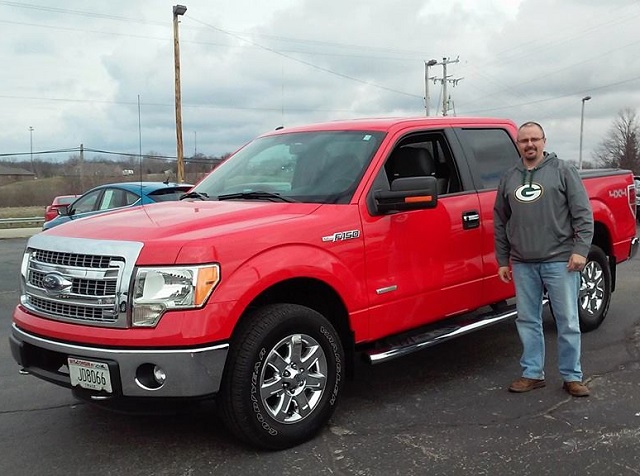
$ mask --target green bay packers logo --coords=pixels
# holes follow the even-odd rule
[[[530,184],[526,184],[519,187],[515,190],[514,195],[518,201],[527,203],[536,201],[541,197],[543,193],[543,189],[541,185],[537,183],[532,183]]]

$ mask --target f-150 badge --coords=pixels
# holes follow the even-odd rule
[[[361,235],[359,230],[351,230],[347,231],[336,232],[332,235],[322,237],[322,242],[335,242],[348,240],[357,238]]]

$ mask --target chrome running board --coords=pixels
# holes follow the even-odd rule
[[[431,326],[422,332],[411,334],[406,333],[399,336],[393,336],[376,343],[374,347],[364,351],[365,358],[372,364],[382,363],[426,348],[454,338],[489,326],[516,317],[515,304],[505,304],[494,310],[478,315],[453,318]],[[546,298],[543,304],[547,304]]]

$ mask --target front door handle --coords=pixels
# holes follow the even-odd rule
[[[463,225],[463,229],[472,229],[480,227],[480,214],[476,211],[463,212],[462,217]]]

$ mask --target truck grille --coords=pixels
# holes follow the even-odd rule
[[[94,254],[83,254],[32,248],[27,250],[27,265],[23,275],[25,285],[21,303],[36,314],[50,319],[96,326],[125,327],[127,286],[128,280],[123,280],[123,272],[126,261],[124,257]]]
[[[75,319],[75,320],[101,322],[112,322],[116,319],[112,318],[105,318],[101,309],[67,304],[63,303],[59,303],[31,296],[29,297],[29,301],[34,308],[48,313],[50,315]]]
[[[79,254],[42,250],[34,250],[34,259],[39,262],[51,264],[85,268],[108,268],[112,257],[107,256]]]
[[[71,292],[75,294],[91,296],[113,296],[116,292],[116,280],[114,279],[107,281],[92,279],[73,278]],[[37,287],[44,289],[43,280],[46,275],[45,273],[38,271],[32,271],[30,274],[30,283]]]

